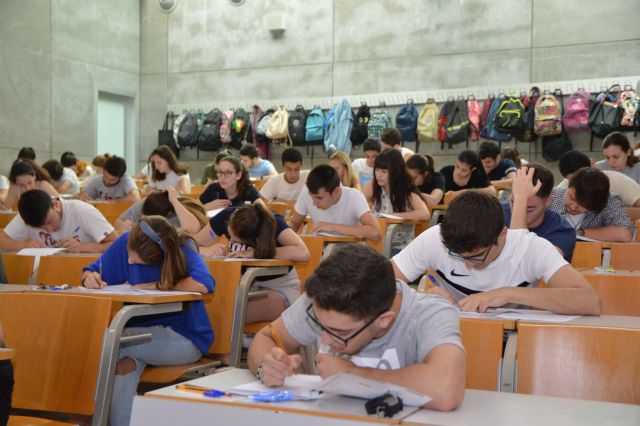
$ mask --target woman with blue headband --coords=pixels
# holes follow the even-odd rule
[[[205,293],[213,292],[215,283],[192,238],[161,216],[143,216],[131,230],[118,238],[100,258],[84,269],[82,279],[82,286],[95,289],[126,282],[138,288],[147,288]],[[202,301],[196,301],[180,312],[133,319],[127,323],[126,333],[152,333],[152,340],[146,343],[120,347],[110,410],[110,421],[113,426],[128,425],[133,401],[141,374],[147,364],[156,366],[177,365],[195,362],[207,352],[213,341],[214,334]]]

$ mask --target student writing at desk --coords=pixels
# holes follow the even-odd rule
[[[109,201],[129,201],[134,202],[140,199],[140,193],[134,181],[131,177],[126,175],[126,163],[123,158],[116,156],[110,156],[104,163],[102,174],[91,177],[83,191],[79,194],[79,198],[84,201],[98,200]]]
[[[241,205],[248,201],[252,203],[261,197],[256,188],[250,183],[249,174],[247,169],[237,157],[229,156],[220,160],[216,174],[218,179],[214,182],[208,185],[199,198],[206,210],[211,210],[223,208],[233,205]]]
[[[525,305],[564,314],[599,315],[601,308],[600,298],[585,278],[568,263],[550,242],[524,229],[513,230],[505,228],[504,212],[498,200],[493,196],[479,192],[467,191],[455,198],[449,205],[444,221],[422,233],[403,250],[392,259],[396,277],[405,281],[413,281],[429,268],[436,269],[443,279],[440,287],[434,287],[430,292],[441,295],[454,303],[458,302],[460,310],[484,312],[488,307],[499,307],[509,304]],[[549,288],[535,288],[539,279],[543,279]]]
[[[141,219],[131,231],[120,236],[100,258],[84,269],[81,284],[88,288],[98,288],[126,282],[144,288],[197,292],[204,294],[213,292],[215,282],[198,252],[195,242],[181,230],[173,227],[165,217],[149,216]],[[110,410],[110,421],[113,426],[128,425],[133,402],[140,376],[147,364],[156,366],[177,365],[196,362],[209,348],[215,337],[202,301],[194,301],[181,312],[158,315],[148,318],[135,318],[128,322],[126,330],[131,333],[152,333],[151,342],[120,347]]]
[[[261,202],[250,205],[228,207],[209,220],[209,225],[205,226],[196,236],[197,242],[204,246],[201,250],[202,255],[270,259],[285,259],[302,262],[309,260],[309,251],[302,239],[288,226],[282,216],[273,214]],[[275,278],[265,277],[258,277],[255,287],[268,290],[267,297],[251,300],[248,305],[246,322],[270,321],[278,317],[283,310],[294,302],[300,296],[300,282],[295,269],[291,268],[287,275]],[[225,235],[229,241],[228,246],[215,242],[220,235]]]
[[[447,411],[456,408],[463,398],[466,372],[464,352],[461,345],[457,311],[443,299],[413,292],[406,284],[395,280],[390,261],[365,245],[355,244],[340,247],[320,264],[306,282],[305,293],[272,324],[273,329],[265,327],[255,337],[249,349],[248,363],[252,372],[269,387],[282,385],[286,376],[301,363],[300,355],[293,355],[301,346],[319,342],[322,350],[316,357],[317,367],[323,378],[343,372],[396,384],[424,393],[433,399],[426,407]],[[281,341],[286,353],[276,343],[277,335]]]

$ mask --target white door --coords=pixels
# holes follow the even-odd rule
[[[100,92],[98,100],[97,141],[97,154],[102,154],[107,153],[125,158],[126,146],[126,109],[127,103],[126,98],[107,94]]]

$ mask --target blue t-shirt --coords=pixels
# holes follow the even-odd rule
[[[231,206],[223,210],[210,219],[210,224],[211,228],[216,235],[224,235],[228,238],[230,237],[228,231],[228,223],[232,213],[241,206]],[[281,246],[277,241],[277,237],[285,230],[289,228],[286,222],[282,216],[274,213],[276,221],[276,230],[275,234],[276,242],[276,246]]]
[[[498,164],[494,169],[489,172],[488,177],[491,181],[501,180],[507,177],[508,174],[517,171],[515,164],[512,160],[508,159],[501,159]]]
[[[126,325],[132,327],[145,327],[159,325],[170,327],[176,332],[190,340],[199,348],[202,353],[207,353],[214,339],[214,333],[202,301],[193,301],[183,310],[178,312],[131,319]],[[108,248],[100,257],[102,264],[102,279],[110,285],[115,285],[127,282],[132,285],[157,281],[160,277],[160,265],[129,264],[127,247],[129,232],[126,232],[115,241]],[[182,246],[182,250],[186,258],[187,264],[187,270],[191,278],[205,286],[210,293],[214,291],[215,281],[199,253],[186,246]],[[96,260],[83,270],[99,271],[100,260]]]
[[[249,168],[249,173],[250,177],[255,178],[262,178],[274,173],[276,170],[275,166],[268,160],[264,159],[260,159],[259,165]]]
[[[545,209],[543,221],[538,227],[529,229],[540,237],[547,239],[555,246],[559,247],[563,252],[564,259],[571,262],[576,242],[576,236],[574,228],[557,213],[548,209]],[[505,226],[510,227],[511,214],[509,202],[505,202],[502,204],[505,215]]]
[[[218,199],[229,199],[224,189],[220,186],[218,182],[210,184],[200,196],[199,199],[202,204],[205,204]],[[234,206],[244,205],[247,200],[250,204],[261,197],[254,185],[250,185],[247,195],[239,195],[231,200],[231,205]]]

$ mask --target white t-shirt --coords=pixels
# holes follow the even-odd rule
[[[338,202],[325,210],[320,209],[314,206],[313,202],[306,185],[301,192],[299,197],[295,205],[295,211],[302,216],[310,215],[313,222],[324,222],[352,226],[361,226],[360,217],[370,211],[368,204],[364,196],[359,190],[347,187],[341,186],[342,190],[341,196]]]
[[[64,193],[71,195],[76,195],[80,192],[79,182],[78,178],[75,172],[71,168],[64,167],[62,175],[55,183],[56,188],[64,182],[67,181],[71,183],[71,187]]]
[[[127,196],[132,190],[137,189],[137,187],[134,181],[131,177],[126,175],[122,176],[117,184],[113,186],[104,185],[103,176],[99,175],[95,175],[90,178],[88,185],[84,188],[84,192],[91,198],[95,200],[106,200],[104,201],[116,200]]]
[[[413,155],[416,153],[414,152],[408,148],[404,147],[401,147],[400,151],[402,155],[405,160],[412,155]]]
[[[620,196],[624,205],[627,206],[633,206],[636,201],[640,199],[640,185],[631,178],[626,175],[616,171],[603,170],[603,173],[609,178],[610,186],[610,192]],[[557,187],[560,188],[568,188],[568,179],[563,179]]]
[[[352,163],[352,168],[354,172],[358,177],[361,186],[365,185],[372,180],[373,176],[373,167],[368,166],[365,158],[357,158]]]
[[[6,176],[2,175],[0,175],[0,190],[8,190],[10,186],[9,180],[8,180]]]
[[[178,190],[180,181],[182,180],[186,180],[188,185],[189,190],[185,193],[189,193],[191,185],[190,180],[190,175],[188,174],[178,175],[175,171],[171,170],[167,175],[166,173],[165,179],[160,181],[155,181],[150,176],[148,186],[150,189],[165,190],[170,186],[171,186]],[[181,194],[186,192],[177,191]]]
[[[309,171],[310,170],[301,170],[299,180],[292,184],[287,182],[284,177],[284,174],[269,177],[263,186],[260,191],[261,195],[268,200],[272,200],[277,198],[292,201],[296,201],[305,185]]]
[[[97,243],[101,242],[114,231],[113,227],[95,207],[89,204],[79,200],[61,200],[62,204],[62,216],[59,230],[51,233],[41,228],[34,228],[26,225],[20,215],[16,215],[3,231],[12,239],[18,241],[24,241],[29,239],[40,240],[44,242],[48,247],[58,247],[61,239],[68,237],[73,237],[77,239],[82,243]]]
[[[505,287],[528,286],[536,286],[539,279],[543,279],[547,282],[561,268],[568,264],[550,242],[527,230],[507,230],[506,242],[500,255],[482,270],[468,269],[464,262],[449,255],[441,239],[440,224],[427,230],[421,234],[403,250],[392,259],[403,275],[412,281],[430,268],[436,270],[445,281],[443,287],[458,299],[473,292],[484,291]]]
[[[148,162],[141,170],[140,173],[149,179],[150,175],[149,164]]]

